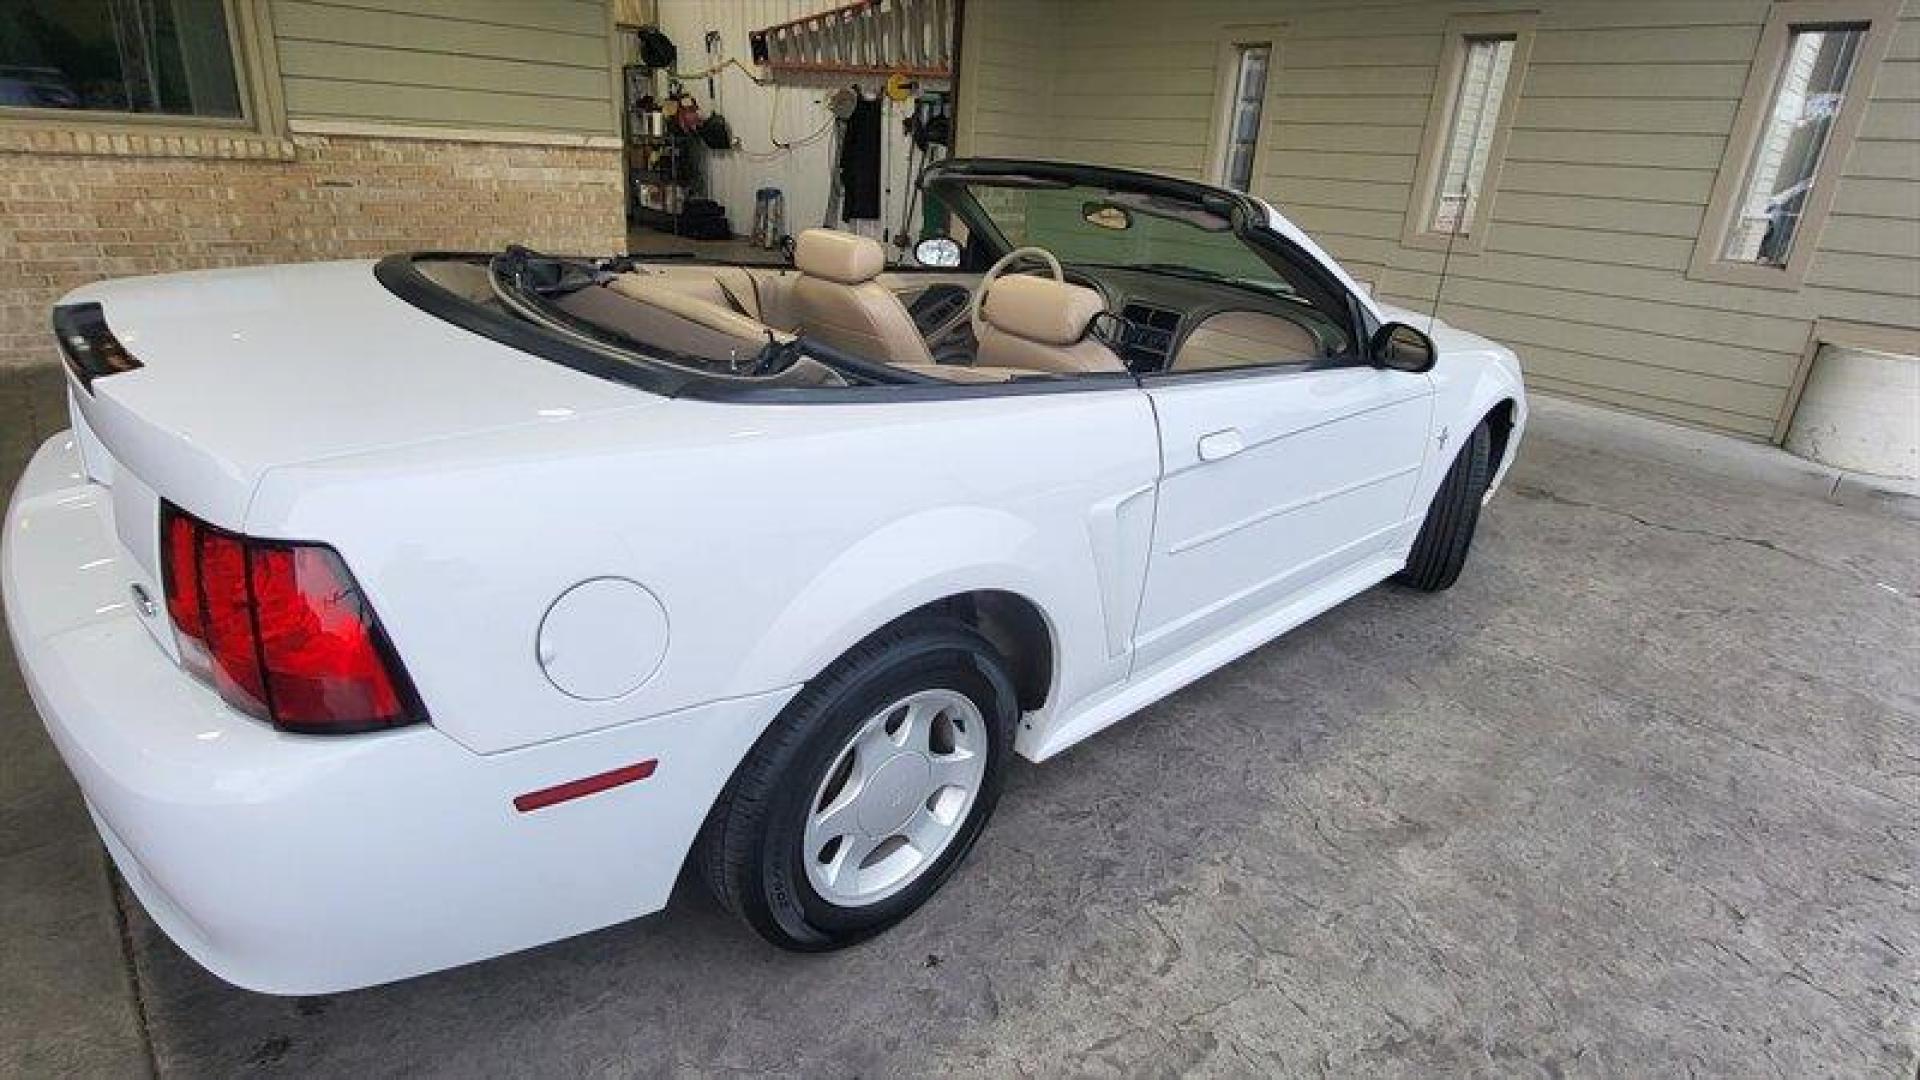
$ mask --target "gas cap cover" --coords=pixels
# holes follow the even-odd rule
[[[537,637],[537,658],[548,680],[561,692],[582,700],[609,700],[629,694],[646,683],[658,671],[669,640],[668,615],[657,597],[643,585],[625,578],[603,577],[580,582],[563,593],[544,614]]]

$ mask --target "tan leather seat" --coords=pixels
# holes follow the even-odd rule
[[[975,366],[1010,368],[1059,374],[1126,372],[1126,366],[1112,349],[1087,334],[1093,319],[1105,309],[1103,297],[1093,289],[1027,275],[1012,275],[993,282],[982,305],[983,326],[979,338]]]
[[[862,358],[893,364],[932,365],[934,361],[915,323],[893,291],[873,280],[884,268],[884,251],[876,240],[823,228],[803,231],[796,241],[795,262],[800,272],[791,293],[792,312],[801,334]]]
[[[750,273],[740,267],[721,267],[713,271],[714,283],[727,305],[748,318],[764,323],[763,305],[756,280]]]

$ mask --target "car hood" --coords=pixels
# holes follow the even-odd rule
[[[1466,352],[1486,352],[1511,358],[1514,354],[1507,347],[1480,335],[1451,325],[1432,314],[1383,303],[1374,300],[1375,307],[1384,321],[1404,323],[1426,332],[1439,349],[1441,356]]]
[[[111,454],[116,468],[136,474],[157,492],[216,522],[238,526],[248,494],[266,470],[284,465],[451,438],[516,425],[561,422],[585,414],[658,405],[662,399],[551,363],[444,322],[398,298],[375,279],[372,261],[353,261],[183,273],[98,283],[75,291],[62,303],[98,302],[110,329],[141,367],[93,380],[91,392],[76,387],[73,396],[86,425]]]

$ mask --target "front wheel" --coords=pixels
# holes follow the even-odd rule
[[[1394,577],[1396,582],[1424,591],[1437,592],[1449,588],[1457,581],[1465,562],[1477,524],[1481,502],[1487,490],[1491,471],[1491,432],[1483,420],[1473,430],[1440,485],[1413,546],[1406,568]]]
[[[928,617],[882,632],[854,649],[808,685],[782,713],[742,763],[708,819],[698,854],[715,897],[775,945],[818,952],[855,943],[907,917],[936,891],[978,838],[999,797],[1017,715],[1014,690],[995,649],[971,628],[955,620]]]

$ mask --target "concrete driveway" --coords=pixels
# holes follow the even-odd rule
[[[773,952],[687,887],[665,914],[520,955],[375,990],[302,1000],[260,997],[219,984],[170,945],[111,879],[78,802],[9,666],[0,675],[0,1071],[13,1075],[713,1075],[1262,1075],[1913,1076],[1920,1034],[1920,532],[1908,502],[1855,489],[1762,451],[1563,407],[1546,407],[1455,591],[1430,597],[1382,587],[1043,767],[1019,766],[992,827],[969,863],[929,907],[894,933],[838,956],[802,957]],[[35,435],[61,427],[54,379],[0,381],[0,452],[9,478]]]

